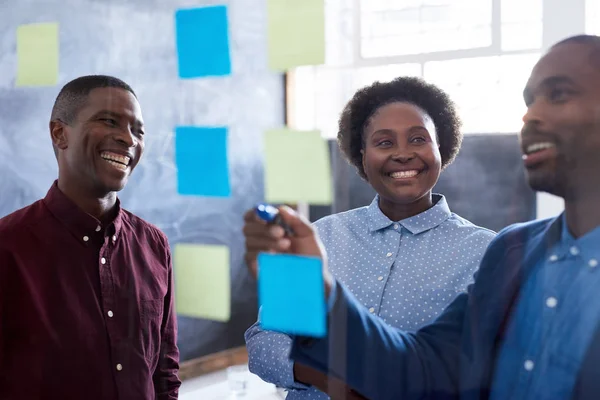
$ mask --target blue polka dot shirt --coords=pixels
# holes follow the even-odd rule
[[[327,251],[329,268],[333,276],[348,288],[367,309],[381,318],[388,324],[404,330],[414,331],[434,320],[452,300],[472,282],[472,278],[489,243],[496,233],[477,226],[450,211],[443,195],[433,195],[434,206],[416,216],[397,222],[392,221],[380,211],[378,197],[368,206],[325,217],[314,224]],[[287,400],[308,399],[325,400],[329,397],[314,388],[295,382],[293,375],[293,362],[288,358],[291,346],[291,338],[285,334],[262,330],[257,322],[245,334],[250,370],[266,381],[288,389]]]

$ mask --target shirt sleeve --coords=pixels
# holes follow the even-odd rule
[[[3,350],[5,346],[4,343],[4,335],[3,331],[6,326],[4,319],[5,312],[4,311],[5,304],[5,300],[4,296],[7,291],[5,287],[7,281],[7,277],[6,268],[10,260],[9,259],[8,252],[4,249],[0,247],[0,370],[3,366]]]
[[[335,295],[335,303],[330,313],[329,329],[328,336],[322,339],[294,337],[291,358],[346,382],[367,398],[388,399],[455,398],[458,392],[458,367],[461,357],[459,344],[461,339],[462,325],[467,299],[467,294],[461,294],[435,323],[423,329],[417,334],[405,332],[391,327],[368,312],[343,285],[338,283]]]
[[[251,372],[257,375],[267,382],[272,383],[279,387],[285,388],[289,390],[307,390],[309,386],[295,382],[293,368],[294,363],[289,357],[292,341],[291,337],[282,333],[262,330],[259,325],[258,321],[245,332],[245,337],[249,360],[249,368]]]
[[[161,342],[159,360],[155,371],[153,377],[154,386],[157,400],[177,400],[179,389],[181,382],[178,376],[179,364],[179,350],[176,343],[177,337],[177,323],[174,305],[174,288],[173,271],[169,246],[165,239],[165,249],[167,257],[166,263],[168,270],[168,290],[164,299],[164,311],[161,329]]]

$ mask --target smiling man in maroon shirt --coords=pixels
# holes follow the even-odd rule
[[[0,220],[0,399],[76,399],[97,400],[177,399],[180,382],[177,376],[179,353],[176,343],[177,330],[173,299],[173,277],[170,252],[166,236],[155,227],[121,208],[117,195],[142,156],[145,143],[141,110],[133,90],[121,80],[106,76],[86,76],[70,81],[59,93],[52,111],[50,132],[59,167],[59,176],[43,199]]]

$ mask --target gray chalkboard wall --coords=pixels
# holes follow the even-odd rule
[[[130,83],[138,94],[147,126],[146,153],[126,189],[120,195],[125,207],[161,228],[172,243],[198,243],[228,245],[231,250],[232,304],[231,323],[222,323],[179,317],[179,344],[183,361],[243,344],[243,332],[256,318],[256,285],[248,276],[242,260],[241,214],[263,198],[262,134],[264,130],[283,125],[284,90],[281,76],[270,72],[266,64],[266,0],[201,1],[197,0],[0,0],[0,217],[44,196],[58,172],[47,129],[52,104],[61,86],[77,76],[97,73],[115,75]],[[466,136],[459,158],[443,175],[436,189],[446,195],[453,211],[478,224],[498,230],[510,223],[535,218],[535,196],[525,184],[515,135]],[[178,80],[174,34],[174,12],[181,7],[228,4],[232,75],[227,77],[189,80]],[[229,127],[229,155],[231,198],[199,198],[178,196],[174,161],[173,130],[176,125],[225,126]],[[37,88],[15,88],[16,54],[15,32],[18,25],[35,22],[58,22],[60,26],[60,78],[57,87]],[[336,195],[333,207],[311,207],[312,220],[323,215],[369,204],[374,194],[341,157],[335,143],[331,142]]]
[[[138,95],[147,127],[145,156],[120,196],[125,207],[161,228],[167,235],[172,245],[182,242],[229,245],[231,252],[232,304],[231,323],[222,323],[179,317],[179,346],[184,360],[243,344],[243,332],[256,318],[256,284],[250,280],[242,261],[241,213],[263,198],[262,131],[283,125],[284,92],[282,77],[268,70],[266,52],[266,4],[264,0],[232,0],[228,1],[174,0],[0,0],[0,217],[5,215],[44,196],[58,172],[48,133],[48,122],[53,102],[61,86],[77,76],[97,73],[114,75],[130,83]],[[228,7],[232,76],[204,79],[182,80],[178,78],[174,31],[174,14],[176,9],[225,3]],[[173,132],[176,125],[225,126],[229,127],[229,160],[232,198],[183,197],[177,194]],[[60,34],[60,73],[58,86],[42,88],[16,88],[16,29],[18,25],[37,22],[58,22]]]
[[[517,135],[486,135],[466,135],[460,152],[455,161],[442,173],[434,191],[445,195],[452,211],[478,225],[497,231],[513,223],[531,220],[536,217],[536,195],[527,185]],[[332,156],[332,167],[335,183],[335,201],[331,207],[316,206],[310,207],[310,218],[314,221],[333,212],[339,212],[370,204],[376,194],[373,190],[343,158],[335,141],[330,141],[330,149]]]

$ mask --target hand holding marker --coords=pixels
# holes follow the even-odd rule
[[[255,209],[256,215],[262,220],[269,224],[273,224],[278,225],[284,229],[286,236],[293,236],[293,230],[284,222],[278,209],[272,205],[266,204],[259,204]]]

